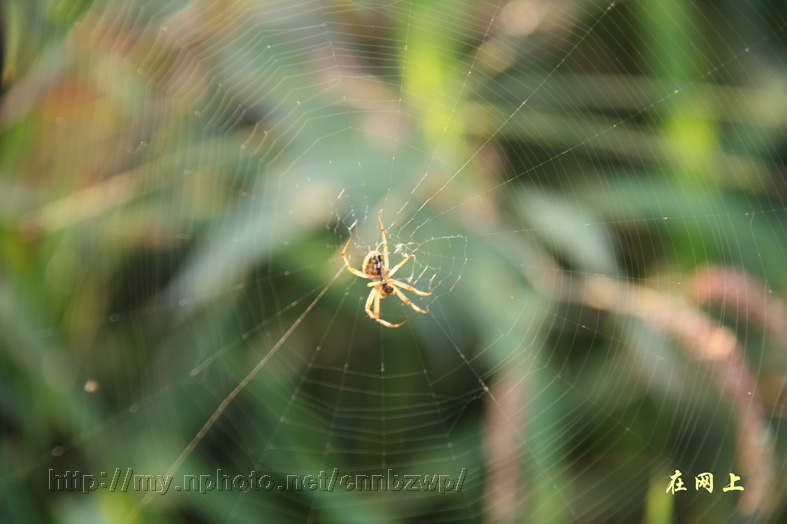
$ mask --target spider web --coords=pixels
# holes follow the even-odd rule
[[[66,419],[24,460],[10,463],[14,483],[43,489],[47,469],[95,474],[173,475],[171,491],[99,488],[86,497],[60,493],[53,506],[63,520],[92,513],[117,521],[151,517],[189,521],[599,521],[745,519],[778,521],[784,503],[782,410],[785,394],[785,210],[783,195],[785,12],[774,6],[769,20],[749,6],[643,2],[513,0],[509,2],[139,1],[97,2],[84,9],[59,50],[67,86],[94,84],[108,102],[55,122],[70,133],[88,129],[92,141],[61,147],[82,153],[92,145],[100,180],[21,216],[53,236],[75,231],[90,235],[79,255],[52,259],[93,269],[115,290],[109,303],[92,308],[85,293],[76,293],[74,314],[85,324],[78,349],[63,351],[47,373],[59,387]],[[385,223],[392,266],[412,254],[396,277],[431,296],[406,295],[429,314],[421,315],[394,298],[382,301],[382,318],[405,325],[387,330],[363,312],[369,287],[344,269],[340,251],[349,238],[353,266],[381,245],[377,213]],[[271,489],[216,485],[224,477],[266,477]],[[707,471],[717,478],[713,494],[694,488],[694,477]],[[687,493],[664,493],[673,471],[682,471]],[[731,472],[739,474],[744,492],[722,492]],[[128,124],[116,135],[105,134],[103,118]],[[183,490],[186,475],[196,476],[204,493]]]

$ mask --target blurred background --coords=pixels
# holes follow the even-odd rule
[[[649,522],[785,522],[787,436],[782,426],[787,398],[787,8],[782,1],[592,0],[439,1],[435,0],[278,1],[8,0],[0,8],[2,59],[0,126],[0,520],[4,522]],[[394,298],[382,301],[382,319],[406,324],[389,329],[366,317],[367,282],[344,270],[342,247],[356,269],[369,251],[382,250],[378,213],[386,226],[391,265],[411,255],[396,277],[431,296],[406,295],[429,313],[419,314]],[[351,480],[419,476],[418,490],[352,485]],[[270,489],[216,485],[221,476],[269,479]],[[287,483],[288,474],[320,478],[314,489]],[[146,480],[172,474],[168,492]],[[187,476],[203,477],[201,487],[186,490]]]

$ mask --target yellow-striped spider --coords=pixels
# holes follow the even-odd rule
[[[382,253],[375,251],[369,252],[364,259],[362,266],[362,271],[356,269],[351,266],[346,253],[353,238],[349,239],[342,252],[342,256],[347,270],[354,275],[373,280],[366,285],[372,288],[365,305],[365,310],[369,317],[375,320],[384,326],[391,328],[401,327],[407,320],[395,324],[380,318],[380,300],[391,294],[395,295],[411,308],[417,312],[424,314],[428,312],[428,309],[422,309],[415,305],[399,289],[409,291],[419,296],[429,296],[432,292],[423,292],[405,283],[391,278],[413,255],[408,255],[394,267],[390,269],[388,247],[385,228],[379,214],[377,215],[381,230],[383,249]]]

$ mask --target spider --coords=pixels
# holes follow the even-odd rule
[[[428,309],[422,309],[414,304],[404,295],[400,289],[409,291],[419,296],[429,296],[432,292],[424,292],[400,281],[391,278],[413,255],[408,255],[394,267],[390,268],[388,248],[385,229],[379,213],[377,217],[380,224],[383,248],[382,253],[373,250],[367,254],[362,264],[362,271],[352,267],[346,253],[353,238],[349,239],[342,252],[342,256],[347,270],[354,275],[367,279],[371,279],[367,286],[372,288],[365,305],[365,311],[371,318],[384,326],[391,328],[397,328],[405,323],[406,319],[399,323],[392,323],[380,318],[380,300],[392,294],[396,296],[415,311],[423,314],[428,313]]]

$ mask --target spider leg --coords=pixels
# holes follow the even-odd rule
[[[378,290],[376,288],[371,291],[366,303],[365,309],[368,315],[374,320],[386,327],[393,328],[399,327],[405,323],[406,319],[404,321],[395,324],[382,319],[380,317],[381,310],[380,305],[381,296]],[[373,309],[371,308],[373,303]]]
[[[377,289],[372,289],[366,301],[365,306],[365,310],[370,318],[375,319],[379,317],[379,294]],[[376,317],[372,310],[372,306],[373,302],[375,306]]]
[[[405,323],[406,319],[399,323],[395,324],[378,318],[379,319],[375,319],[376,321],[386,327],[391,328],[395,328],[399,327]]]
[[[414,310],[420,313],[428,313],[428,309],[425,310],[420,308],[411,302],[396,286],[392,286],[394,294],[408,306]],[[389,283],[390,285],[390,280]]]
[[[350,238],[344,248],[341,254],[343,258],[346,269],[350,272],[355,275],[367,279],[372,277],[363,272],[352,267],[346,254],[348,248],[353,238]]]
[[[388,246],[387,242],[386,233],[382,220],[379,214],[377,214],[378,220],[380,224],[381,229],[381,233],[383,245],[383,257],[384,267],[386,268],[390,267],[389,259]]]
[[[411,255],[407,255],[402,261],[388,271],[388,277],[390,277],[401,267],[413,256]]]
[[[424,292],[417,289],[410,285],[395,279],[387,279],[385,282],[389,284],[393,287],[398,287],[414,293],[420,296],[430,296],[433,292]],[[367,287],[373,287],[378,285],[381,281],[372,281],[367,284]]]
[[[397,287],[413,293],[419,296],[428,296],[432,294],[432,292],[424,292],[417,289],[407,284],[397,280],[392,279],[388,279],[387,282],[394,287]]]

